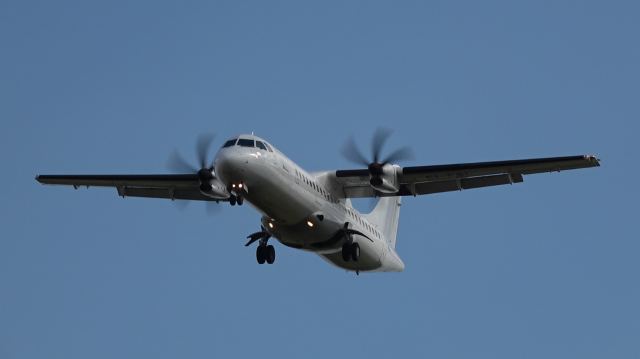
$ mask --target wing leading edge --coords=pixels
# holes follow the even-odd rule
[[[346,198],[355,198],[396,196],[413,196],[444,192],[518,183],[523,182],[523,175],[539,173],[552,172],[600,166],[599,161],[596,157],[588,155],[584,156],[573,156],[518,160],[486,162],[411,167],[398,167],[397,173],[400,184],[400,190],[396,193],[384,193],[374,190],[369,183],[369,170],[339,170],[335,172],[336,181],[342,185]]]
[[[121,197],[137,197],[156,198],[209,201],[216,201],[213,198],[206,196],[199,191],[199,181],[196,174],[188,174],[166,175],[161,175],[40,175],[36,176],[36,180],[41,183],[47,185],[63,185],[72,186],[77,189],[82,186],[91,187],[115,187]]]

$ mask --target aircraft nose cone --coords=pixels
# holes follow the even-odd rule
[[[242,182],[242,178],[240,178],[246,164],[246,157],[241,154],[228,151],[225,153],[221,153],[216,157],[215,166],[216,173],[226,184],[238,182]]]

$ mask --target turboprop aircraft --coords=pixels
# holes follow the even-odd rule
[[[375,132],[372,147],[372,160],[368,160],[358,149],[352,136],[344,143],[341,153],[348,159],[366,168],[312,172],[307,172],[265,140],[252,134],[235,136],[226,141],[211,162],[206,159],[214,135],[201,135],[196,145],[200,168],[189,165],[176,151],[166,167],[179,174],[139,175],[37,175],[36,180],[43,184],[92,187],[115,187],[119,196],[205,201],[214,206],[221,202],[229,202],[232,206],[247,203],[261,214],[261,230],[248,236],[246,247],[257,241],[256,259],[259,264],[274,264],[275,250],[268,240],[274,238],[285,246],[315,253],[336,267],[357,272],[400,272],[405,266],[395,250],[398,222],[402,197],[474,189],[482,187],[522,183],[525,175],[601,166],[598,158],[589,155],[472,163],[402,167],[393,163],[413,156],[408,146],[395,151],[385,158],[380,157],[381,149],[392,131],[381,128]],[[351,198],[380,198],[372,213],[362,214],[352,206]]]

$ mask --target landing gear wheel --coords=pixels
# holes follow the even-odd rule
[[[236,197],[232,195],[231,196],[229,201],[231,205],[231,206],[235,206],[236,202]]]
[[[347,262],[350,260],[351,256],[350,246],[348,243],[344,243],[342,247],[342,257],[345,262]]]
[[[350,247],[351,251],[351,257],[354,262],[356,262],[359,260],[360,254],[360,247],[358,243],[352,243]]]
[[[237,196],[237,203],[239,206],[243,204],[243,197],[241,196]]]
[[[265,247],[265,252],[266,262],[269,264],[273,264],[275,260],[275,248],[271,245],[269,245]]]
[[[264,264],[266,258],[265,247],[261,246],[258,246],[256,252],[256,258],[258,263],[260,264]]]

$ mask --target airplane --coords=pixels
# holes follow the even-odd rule
[[[349,160],[366,168],[312,172],[308,172],[292,161],[269,142],[255,135],[243,134],[228,139],[219,150],[211,164],[206,157],[214,138],[212,134],[201,135],[195,145],[200,168],[190,165],[175,150],[166,167],[178,174],[139,175],[38,175],[35,180],[45,185],[56,185],[96,187],[115,187],[121,197],[140,197],[176,200],[204,201],[214,206],[221,202],[228,202],[232,206],[247,203],[261,214],[261,230],[249,235],[246,247],[257,241],[256,257],[258,264],[273,264],[275,260],[275,247],[268,242],[272,237],[285,246],[314,253],[336,267],[358,274],[362,272],[401,272],[406,267],[395,250],[402,197],[425,195],[436,193],[467,190],[491,186],[522,183],[525,175],[601,166],[599,158],[587,155],[502,161],[402,167],[392,162],[412,158],[411,147],[401,148],[382,159],[381,149],[391,133],[389,129],[379,127],[373,135],[371,161],[360,152],[352,136],[343,145],[341,152]],[[364,214],[355,209],[350,201],[355,198],[375,198],[379,201],[370,213]]]

